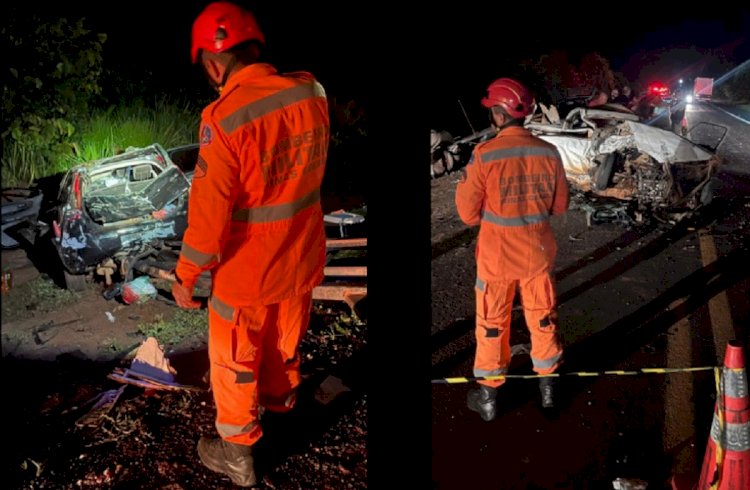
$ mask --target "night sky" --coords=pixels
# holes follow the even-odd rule
[[[694,9],[685,4],[645,2],[624,2],[621,10],[614,9],[615,4],[604,4],[601,9],[558,3],[555,7],[537,6],[529,14],[521,14],[519,9],[509,10],[507,4],[461,3],[466,7],[440,11],[438,7],[412,13],[382,4],[372,8],[354,3],[330,4],[236,1],[254,11],[267,38],[269,59],[281,70],[308,70],[314,73],[332,95],[365,100],[369,94],[422,90],[431,94],[429,100],[414,101],[413,111],[421,103],[433,127],[461,123],[460,132],[468,129],[456,100],[460,99],[472,118],[478,117],[478,103],[487,84],[495,78],[516,73],[519,59],[534,58],[554,50],[566,50],[572,60],[593,50],[609,59],[614,70],[622,72],[631,82],[667,81],[698,76],[717,76],[750,57],[750,8],[724,3]],[[106,2],[89,3],[80,0],[49,5],[47,15],[85,15],[91,28],[108,34],[104,55],[105,65],[159,91],[212,96],[200,72],[189,61],[191,22],[208,2],[204,0],[181,1],[178,8],[167,2],[135,0],[114,5]],[[486,123],[483,117],[475,125]]]
[[[201,10],[210,2],[205,0],[187,0],[179,2],[132,0],[116,3],[74,1],[51,4],[42,11],[30,4],[14,4],[12,8],[33,10],[49,17],[74,17],[79,15],[86,17],[86,26],[97,32],[105,32],[108,37],[104,47],[104,67],[116,69],[134,80],[151,85],[160,92],[183,89],[202,90],[208,87],[200,72],[190,61],[190,36],[192,23]],[[353,70],[347,71],[347,66],[355,67],[344,53],[359,43],[349,40],[358,34],[358,16],[351,12],[352,8],[344,6],[332,13],[311,2],[289,4],[282,2],[259,2],[236,0],[237,4],[250,8],[255,14],[267,40],[269,60],[282,71],[311,70],[328,89],[344,96],[356,95],[357,89],[353,80],[360,75]]]
[[[469,130],[457,101],[459,97],[472,118],[480,111],[479,102],[487,85],[495,78],[515,75],[519,59],[532,58],[556,50],[566,50],[572,62],[585,53],[596,51],[609,60],[613,70],[619,71],[631,82],[638,82],[644,85],[656,80],[668,81],[699,76],[720,76],[728,69],[750,58],[750,8],[742,8],[733,2],[714,2],[693,10],[687,3],[664,2],[621,2],[622,8],[613,8],[617,3],[607,2],[598,10],[587,4],[575,8],[570,1],[551,7],[538,5],[530,15],[465,9],[452,11],[432,26],[434,44],[432,56],[443,60],[444,71],[432,73],[431,80],[441,85],[446,100],[435,101],[429,113],[434,127],[451,128],[463,135]],[[485,124],[483,115],[474,125]]]

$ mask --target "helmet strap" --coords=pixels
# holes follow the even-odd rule
[[[235,68],[237,64],[236,58],[232,57],[225,67],[220,81],[217,82],[214,76],[212,76],[211,71],[214,71],[216,65],[221,63],[213,59],[211,62],[214,66],[208,67],[204,64],[202,64],[203,71],[211,86],[220,94],[230,75]]]
[[[218,90],[221,94],[221,90],[225,85],[229,77],[237,64],[237,59],[233,56],[226,66]]]

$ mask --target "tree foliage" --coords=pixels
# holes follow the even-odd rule
[[[102,49],[107,35],[93,32],[86,28],[84,18],[72,19],[64,18],[46,19],[39,15],[25,16],[11,14],[0,31],[3,53],[7,53],[7,62],[3,79],[3,168],[14,164],[9,160],[14,154],[33,152],[49,164],[53,164],[56,157],[72,150],[65,142],[75,133],[75,119],[87,112],[101,91],[99,84],[102,62]],[[30,180],[34,175],[27,175]]]
[[[532,72],[535,79],[534,85],[540,93],[540,99],[554,102],[569,96],[591,94],[597,89],[611,90],[617,85],[616,78],[611,68],[608,60],[598,53],[594,52],[586,54],[577,60],[571,60],[566,51],[559,50],[541,55],[538,59],[525,61],[527,68]]]

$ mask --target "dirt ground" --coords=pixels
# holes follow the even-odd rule
[[[74,294],[60,288],[18,249],[2,253],[3,269],[13,270],[13,288],[2,296],[3,389],[6,394],[14,394],[14,403],[7,406],[6,420],[13,421],[4,428],[3,488],[34,489],[106,488],[203,489],[233,488],[229,480],[202,467],[194,448],[201,435],[215,435],[213,399],[204,378],[208,368],[205,311],[189,314],[160,299],[131,305],[103,298],[100,285],[90,284],[89,290]],[[261,419],[265,434],[257,446],[256,469],[260,476],[260,489],[366,488],[367,471],[366,426],[367,403],[363,363],[366,347],[366,322],[356,317],[343,303],[318,303],[308,333],[301,344],[303,379],[297,406],[289,415],[267,414]],[[196,387],[198,391],[156,392],[129,385],[96,428],[78,428],[75,423],[91,408],[90,402],[97,394],[124,386],[107,378],[116,366],[130,366],[126,355],[138,347],[150,331],[158,334],[165,354],[177,372],[176,382]],[[322,388],[337,380],[348,390],[334,396]]]

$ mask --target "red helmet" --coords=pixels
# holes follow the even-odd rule
[[[265,45],[265,39],[254,16],[250,11],[246,10],[231,2],[220,1],[208,5],[199,15],[193,23],[192,32],[191,59],[194,64],[197,60],[198,53],[202,48],[214,53],[220,53],[243,42],[255,40]]]
[[[521,118],[526,116],[531,113],[534,100],[527,88],[517,81],[509,78],[500,78],[491,83],[487,89],[488,95],[482,99],[481,103],[484,107],[489,108],[496,106],[500,106],[513,118]]]

